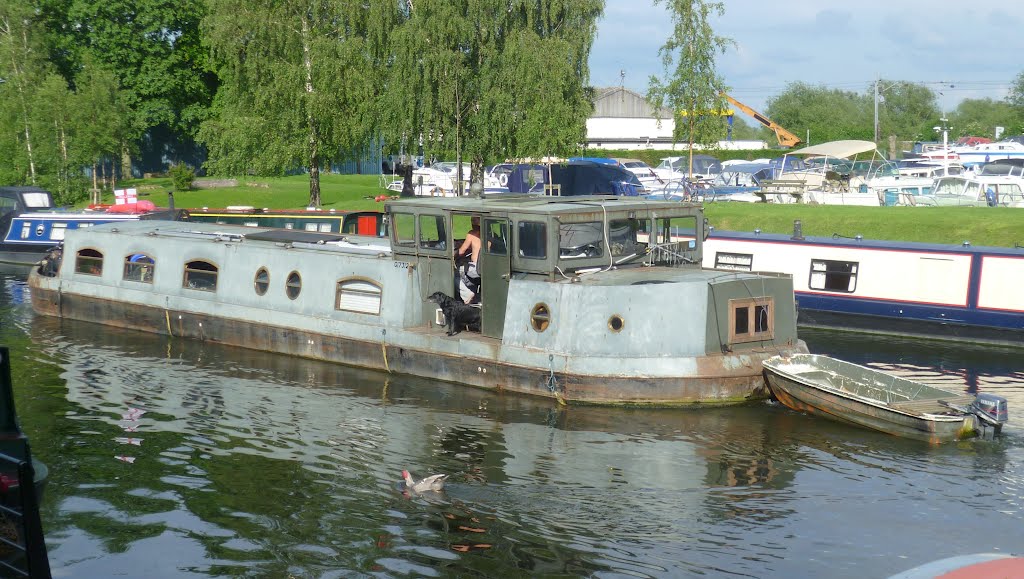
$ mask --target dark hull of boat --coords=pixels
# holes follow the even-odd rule
[[[816,415],[898,436],[936,443],[948,442],[959,438],[965,426],[973,426],[973,417],[943,417],[939,419],[931,419],[900,412],[866,403],[855,399],[835,394],[795,380],[776,372],[765,366],[765,377],[773,396],[790,409]]]
[[[428,340],[465,340],[473,343],[472,350],[480,354],[456,355],[440,353],[441,348],[412,349],[384,342],[370,342],[295,328],[201,315],[186,311],[168,310],[64,293],[32,286],[33,306],[38,313],[167,335],[208,341],[235,346],[441,380],[501,392],[513,392],[540,396],[566,403],[636,406],[704,406],[727,405],[767,399],[769,392],[757,365],[740,363],[737,357],[723,354],[702,356],[694,375],[676,377],[592,376],[517,366],[499,361],[500,341],[471,333],[448,337],[440,330],[423,329]],[[806,350],[802,343],[793,350]]]

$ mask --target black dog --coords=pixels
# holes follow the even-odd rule
[[[471,331],[480,331],[480,308],[468,305],[439,291],[430,295],[426,300],[436,302],[444,314],[447,325],[447,335],[451,336],[465,329]]]

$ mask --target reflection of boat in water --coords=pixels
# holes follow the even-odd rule
[[[10,352],[7,347],[0,347],[0,539],[0,576],[50,577],[50,571],[39,511],[39,503],[48,478],[48,468],[42,463],[33,458],[27,438],[20,428],[14,405]]]
[[[567,402],[637,404],[736,403],[766,395],[759,361],[777,353],[804,351],[796,336],[791,279],[785,275],[705,270],[699,265],[705,225],[701,206],[621,197],[547,197],[407,198],[385,204],[391,230],[390,246],[378,238],[347,237],[194,223],[177,228],[140,223],[92,230],[88,239],[70,234],[64,245],[65,256],[59,268],[35,271],[30,277],[34,309],[41,313],[423,376],[485,388],[527,393]],[[463,241],[454,230],[479,217],[484,240],[478,263],[482,290],[480,333],[445,334],[438,309],[425,300],[437,291],[456,296],[455,250]],[[142,253],[151,258],[155,275],[147,280],[128,258]]]
[[[1005,398],[988,394],[966,395],[954,393],[826,356],[805,354],[772,358],[764,362],[766,379],[775,397],[790,409],[816,414],[895,435],[938,443],[977,435],[980,429],[991,427],[997,434],[1008,418]]]

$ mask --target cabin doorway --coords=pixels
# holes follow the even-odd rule
[[[491,214],[483,219],[482,228],[482,246],[479,265],[481,277],[481,331],[484,336],[502,339],[511,267],[510,223],[507,216]]]

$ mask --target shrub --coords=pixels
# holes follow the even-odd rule
[[[192,189],[193,182],[195,178],[195,173],[193,169],[184,163],[178,163],[171,166],[169,170],[169,174],[172,180],[173,187],[175,191],[187,191]]]

